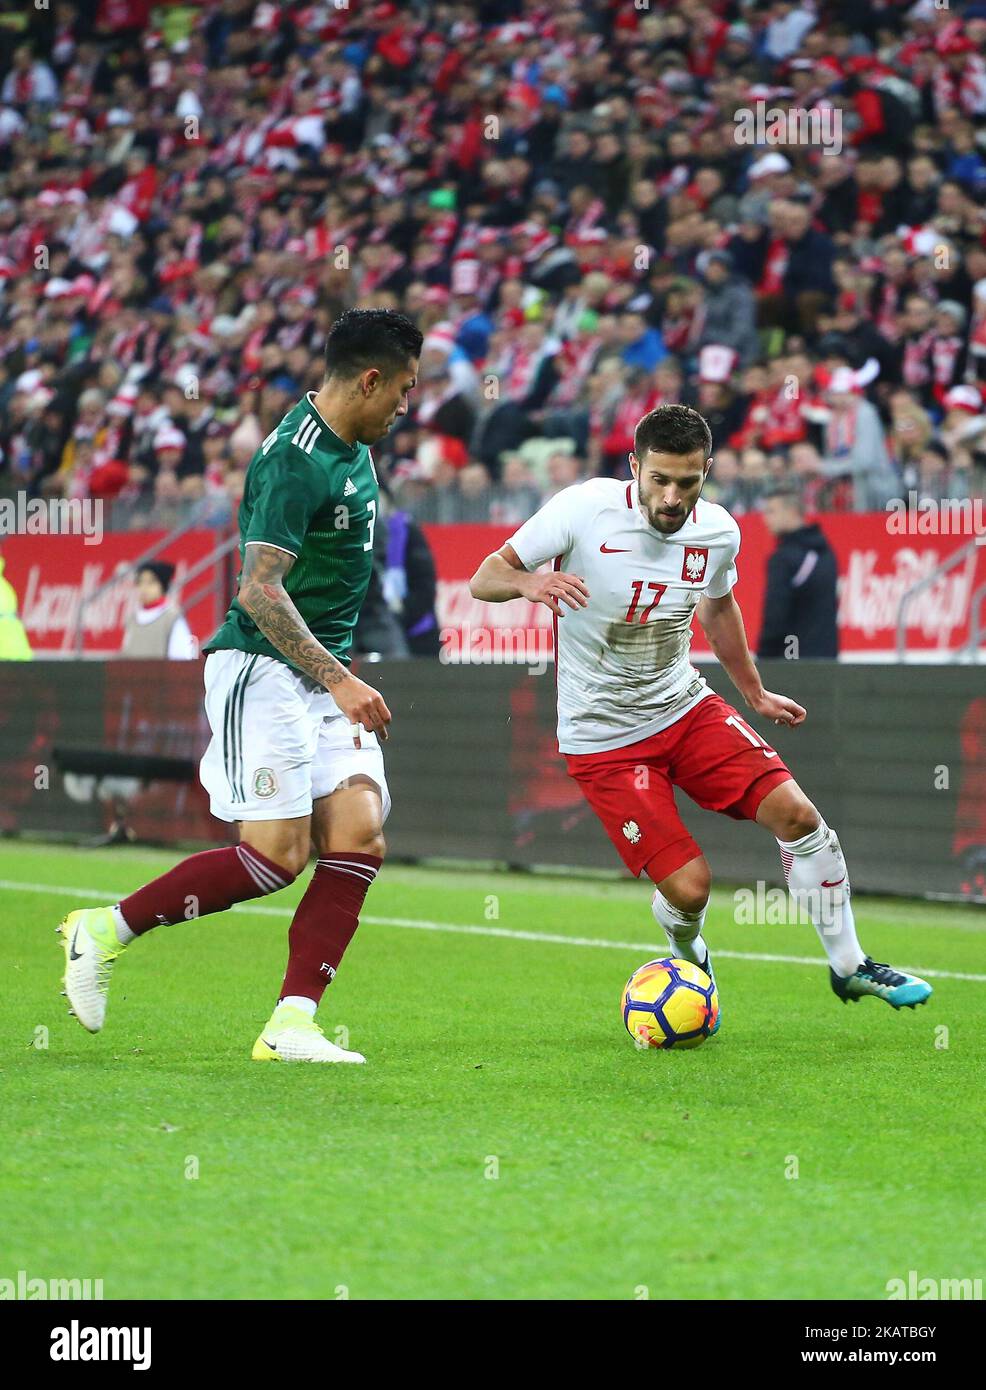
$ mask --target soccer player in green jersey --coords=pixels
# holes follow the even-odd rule
[[[289,958],[277,1005],[252,1050],[254,1060],[361,1063],[364,1057],[328,1042],[314,1020],[318,1003],[358,925],[359,911],[384,855],[383,825],[390,807],[381,749],[391,715],[382,697],[348,670],[353,633],[370,579],[379,490],[369,446],[381,439],[408,408],[423,337],[406,317],[390,310],[352,310],[339,317],[326,341],[324,385],[301,399],[263,442],[249,465],[239,514],[241,566],[238,590],[221,627],[205,646],[206,708],[213,735],[199,769],[215,816],[238,824],[239,844],[194,855],[114,906],[71,911],[60,925],[66,957],[65,988],[73,1013],[91,1033],[103,1026],[112,963],[132,940],[157,926],[201,917],[285,887],[304,870],[314,843],[317,865],[289,928]]]

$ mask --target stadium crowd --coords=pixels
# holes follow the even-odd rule
[[[411,412],[376,454],[396,501],[420,520],[524,520],[550,492],[597,473],[625,476],[635,421],[656,403],[695,403],[713,425],[716,461],[708,493],[737,513],[752,509],[778,480],[797,480],[808,510],[879,510],[890,496],[981,496],[986,462],[986,3],[938,7],[933,0],[674,0],[490,0],[486,3],[231,0],[151,4],[149,0],[52,0],[51,9],[6,13],[0,86],[0,487],[40,496],[103,497],[120,525],[229,524],[251,455],[289,406],[321,381],[321,350],[333,318],[350,305],[402,308],[426,337]],[[741,143],[736,116],[758,108],[813,111],[838,140]]]

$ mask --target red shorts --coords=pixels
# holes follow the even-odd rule
[[[793,776],[777,755],[720,695],[707,696],[669,727],[641,741],[608,751],[585,754],[565,754],[569,774],[576,780],[626,865],[638,877],[647,865],[656,883],[703,852],[680,820],[673,791],[677,785],[700,806],[739,819],[754,819],[761,801],[775,787]]]

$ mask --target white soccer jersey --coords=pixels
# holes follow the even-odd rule
[[[667,727],[712,691],[689,660],[692,618],[701,596],[724,597],[735,583],[740,534],[736,521],[720,505],[700,499],[677,534],[663,535],[650,526],[638,506],[637,483],[595,478],[560,491],[516,532],[509,542],[529,572],[552,560],[556,568],[583,577],[590,595],[587,607],[573,610],[562,602],[563,617],[555,622],[559,748],[567,754],[606,751],[641,740]]]

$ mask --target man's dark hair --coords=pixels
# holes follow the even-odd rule
[[[135,577],[139,577],[143,572],[150,572],[158,581],[166,595],[169,590],[176,571],[175,565],[162,561],[147,561],[137,567]]]
[[[378,368],[388,377],[405,368],[410,360],[420,355],[423,339],[422,333],[405,315],[389,309],[351,309],[343,313],[332,326],[327,338],[325,352],[326,376],[353,377],[370,368]]]
[[[657,407],[642,418],[637,425],[634,436],[634,452],[641,462],[648,451],[678,455],[686,455],[701,449],[705,461],[712,453],[712,436],[707,422],[698,411],[682,404],[666,404]]]
[[[797,511],[803,512],[804,508],[801,488],[795,480],[782,480],[772,485],[764,492],[762,500],[778,498]]]

